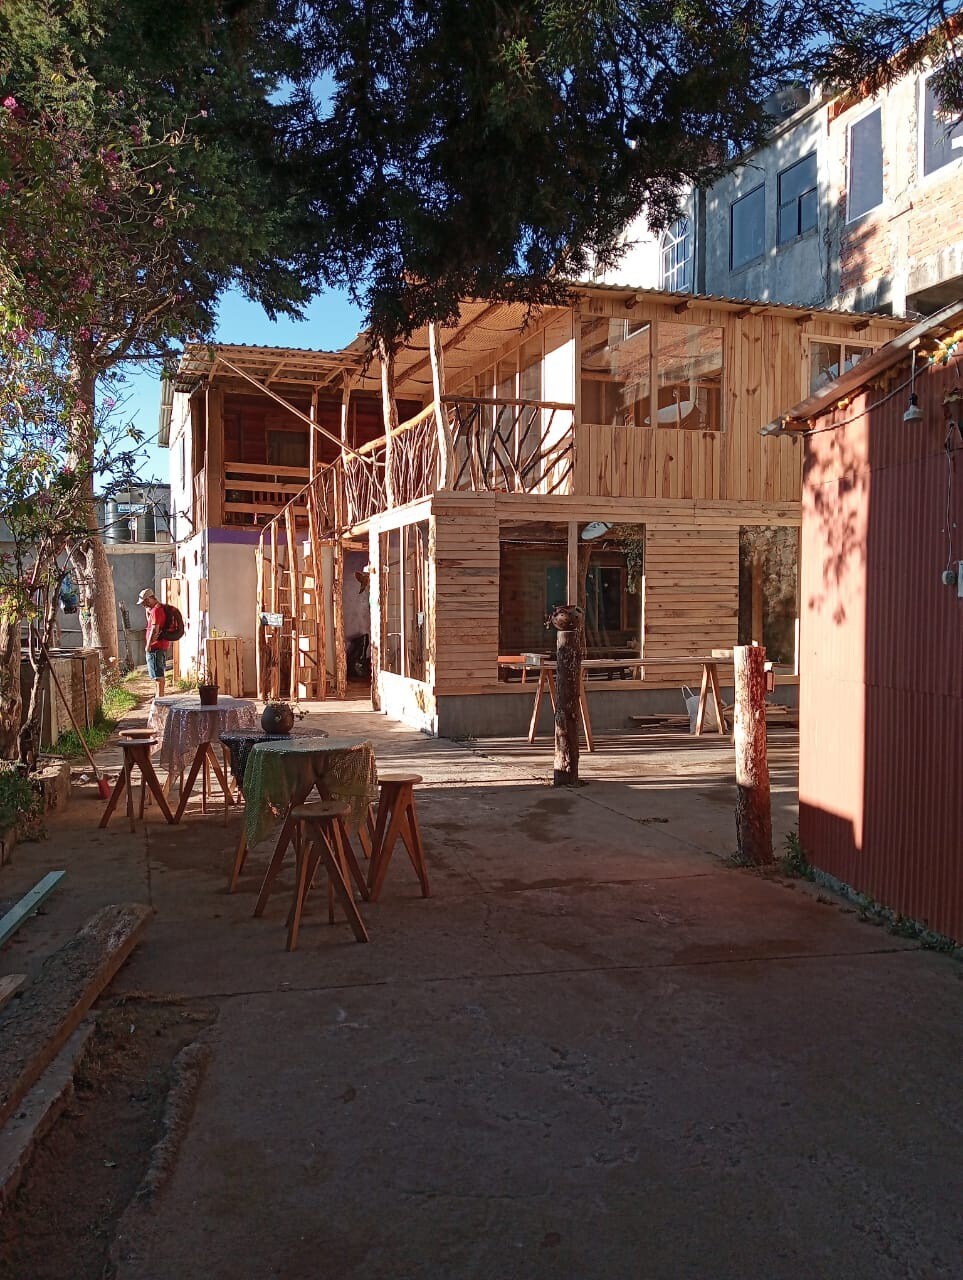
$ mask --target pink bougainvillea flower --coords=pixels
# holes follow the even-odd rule
[[[8,96],[3,101],[3,106],[8,110],[13,110],[17,108],[18,104],[16,98],[12,96]]]

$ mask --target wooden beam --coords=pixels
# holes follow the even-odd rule
[[[34,913],[54,890],[66,873],[62,870],[48,873],[12,908],[0,919],[0,947],[8,941],[30,915]]]
[[[311,424],[309,431],[309,479],[314,477],[316,466],[316,438],[318,407],[318,389],[315,385],[312,389],[311,401],[309,413]]]
[[[429,325],[429,340],[438,453],[438,464],[437,487],[441,492],[449,488],[454,474],[454,455],[452,435],[443,400],[445,393],[444,353],[442,348],[440,326],[433,320]]]
[[[578,595],[578,553],[579,549],[578,532],[578,523],[571,520],[568,524],[567,539],[567,588],[566,603],[574,605],[579,604]]]
[[[336,697],[343,700],[347,692],[347,672],[344,615],[344,565],[343,548],[339,538],[333,543],[333,583],[332,594],[333,616],[333,636],[335,664],[335,687]]]
[[[39,974],[20,999],[16,1013],[16,1034],[9,1033],[0,1039],[0,1126],[14,1114],[22,1101],[138,944],[155,912],[145,905],[125,904],[104,907],[58,951],[48,958]]]
[[[381,367],[382,400],[385,435],[385,488],[387,504],[390,509],[395,506],[393,466],[394,446],[393,436],[400,424],[395,396],[395,352],[386,345],[383,341],[379,341],[379,355]]]
[[[273,392],[269,387],[228,360],[221,357],[223,364],[284,408],[294,416],[308,425],[309,429],[315,429],[335,444],[341,447],[341,442],[338,437],[319,424],[312,422],[311,418],[282,397]],[[357,456],[352,448],[345,446],[347,452]]]
[[[815,318],[814,314],[810,312],[811,313],[806,313],[796,318],[794,322],[797,326],[802,327],[811,321]]]
[[[498,312],[505,304],[500,301],[487,306],[476,316],[458,329],[452,338],[442,347],[443,353],[449,353],[461,344],[471,331]],[[402,371],[402,380],[414,377],[418,373],[429,367],[431,363],[431,357],[430,353],[414,365]]]
[[[677,304],[673,307],[674,313],[681,314],[689,310],[692,306],[692,299],[687,299]]]

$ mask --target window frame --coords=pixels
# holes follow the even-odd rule
[[[963,159],[963,144],[955,157],[927,172],[926,167],[926,127],[927,119],[926,104],[927,86],[937,72],[932,70],[920,76],[918,107],[918,162],[917,181],[919,185],[945,180],[949,173],[958,172],[952,167]]]
[[[840,350],[840,365],[844,362],[846,348],[859,348],[865,352],[863,358],[879,349],[879,343],[846,337],[821,334],[808,334],[806,338],[806,358],[804,363],[803,400],[815,394],[818,389],[812,389],[812,348],[815,343],[836,345]]]
[[[881,102],[860,113],[847,125],[846,146],[846,222],[848,226],[878,209],[885,203],[885,154],[883,124],[883,104]],[[880,200],[857,213],[852,213],[852,199],[854,164],[853,131],[874,115],[878,115],[880,124]]]
[[[819,188],[818,155],[817,150],[813,149],[777,173],[776,184],[776,247],[792,243],[813,231],[818,231],[819,221]],[[815,164],[815,168],[813,184],[803,189],[790,200],[782,201],[782,191],[783,181],[788,174],[811,161]],[[810,226],[803,228],[801,224],[801,213],[802,201],[811,193],[815,193],[815,222]],[[782,234],[782,211],[795,205],[796,213],[796,231],[784,238]]]
[[[730,203],[729,210],[729,268],[730,274],[740,272],[754,263],[764,258],[766,251],[766,185],[764,180]],[[733,234],[736,208],[757,194],[762,191],[762,209],[761,213],[762,243],[759,252],[736,265],[734,259],[734,238]]]
[[[691,292],[693,285],[692,280],[694,260],[694,231],[691,218],[684,212],[671,225],[664,230],[660,238],[660,276],[661,288],[668,292]],[[680,257],[677,251],[680,244],[687,247],[684,256]],[[672,259],[672,265],[667,268],[666,261],[670,255]],[[677,233],[677,228],[682,228],[681,233]]]

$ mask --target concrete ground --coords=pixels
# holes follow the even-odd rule
[[[689,1280],[897,1280],[963,1276],[960,1063],[963,1059],[961,966],[865,923],[837,900],[724,864],[734,845],[731,748],[725,740],[607,735],[582,767],[589,785],[575,792],[550,789],[550,743],[432,741],[352,704],[329,704],[311,714],[334,734],[372,737],[382,768],[416,768],[426,779],[417,796],[434,896],[422,901],[407,859],[396,857],[380,903],[363,908],[372,943],[356,945],[346,924],[328,925],[321,891],[310,898],[297,953],[284,952],[290,872],[260,921],[250,916],[266,849],[253,851],[237,895],[224,892],[239,823],[192,812],[178,829],[151,822],[132,838],[122,817],[97,832],[100,804],[92,787],[53,823],[49,841],[20,848],[0,879],[4,898],[25,890],[48,868],[66,864],[69,874],[44,920],[44,946],[67,936],[104,901],[151,900],[158,918],[113,989],[174,993],[218,1006],[210,1063],[170,1183],[117,1244],[121,1280],[341,1277],[362,1280]],[[772,731],[776,829],[793,827],[794,746],[789,731]],[[24,929],[3,970],[39,964],[41,929]]]

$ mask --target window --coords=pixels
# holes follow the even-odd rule
[[[657,344],[655,354],[656,424],[660,426],[712,430],[721,430],[723,354],[723,328],[716,326],[703,326],[679,323],[659,323],[656,332]]]
[[[818,219],[817,168],[816,152],[811,153],[782,172],[778,175],[778,214],[777,243],[785,243],[816,227]]]
[[[663,234],[661,242],[661,280],[663,289],[670,291],[688,291],[692,289],[693,239],[690,219],[686,216],[681,216]]]
[[[878,108],[849,127],[849,179],[847,213],[847,221],[853,221],[883,202],[883,167],[881,116],[882,109]]]
[[[730,271],[736,271],[761,256],[765,247],[765,187],[761,184],[732,204],[730,211]]]
[[[381,649],[380,660],[381,670],[420,681],[426,680],[426,666],[428,551],[428,521],[422,522],[380,534]]]
[[[810,370],[808,394],[812,394],[854,366],[874,349],[870,344],[845,343],[824,339],[813,339],[810,343]]]
[[[963,155],[963,122],[953,110],[942,107],[935,89],[935,76],[929,76],[924,80],[923,97],[923,146],[922,167],[924,175],[932,173]]]
[[[583,319],[581,325],[581,355],[582,421],[596,425],[639,425],[649,415],[650,383],[650,325],[638,325],[621,318],[593,317]]]

